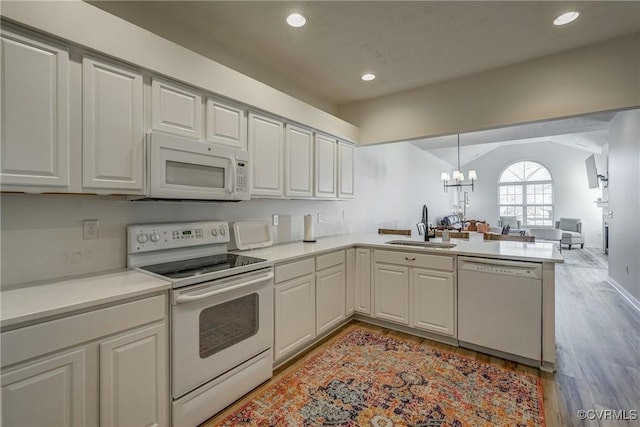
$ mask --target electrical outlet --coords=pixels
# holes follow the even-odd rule
[[[345,210],[343,210],[342,213],[343,220],[348,218],[347,211]]]
[[[87,220],[83,220],[83,240],[97,239],[99,235],[98,219],[89,219]]]
[[[272,217],[272,225],[274,226],[278,226],[279,222],[279,215],[277,214],[273,214]]]
[[[317,221],[318,223],[322,223],[323,221],[323,215],[320,213],[318,213],[317,217]]]

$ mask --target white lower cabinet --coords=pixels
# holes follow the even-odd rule
[[[344,264],[324,270],[316,274],[316,332],[319,335],[331,329],[341,323],[345,318],[345,284],[345,269]]]
[[[456,320],[457,314],[456,283],[454,271],[455,259],[451,256],[381,250],[375,250],[373,289],[374,310],[372,315],[376,318],[451,337],[457,337],[457,327]]]
[[[407,325],[409,324],[409,305],[408,301],[409,291],[409,268],[400,266],[381,264],[376,263],[374,269],[374,316],[377,318]]]
[[[357,248],[355,251],[355,263],[354,284],[355,312],[368,315],[371,315],[371,249]]]
[[[456,297],[454,277],[453,272],[441,272],[417,268],[413,268],[411,272],[411,293],[412,315],[411,326],[416,328],[451,336],[456,336]]]
[[[315,338],[315,274],[308,274],[301,277],[275,284],[274,312],[275,316],[275,334],[274,357],[276,361],[282,359],[286,356],[291,354]]]
[[[84,426],[88,424],[86,419],[87,411],[86,406],[87,400],[85,395],[86,375],[85,361],[86,357],[84,348],[80,348],[51,356],[11,369],[3,370],[1,377],[2,391],[2,426]]]
[[[2,419],[0,424],[5,427],[22,426],[168,426],[170,397],[168,385],[167,298],[164,294],[8,331],[1,333],[2,370],[0,381],[2,392]]]
[[[355,291],[356,277],[355,272],[356,254],[356,250],[353,248],[346,250],[346,264],[345,275],[346,281],[345,304],[345,315],[350,316],[355,310]]]
[[[157,325],[128,333],[100,343],[100,426],[155,426],[166,425],[166,415],[168,402],[167,395],[168,386],[166,370],[168,365],[167,354],[166,330],[165,325]]]

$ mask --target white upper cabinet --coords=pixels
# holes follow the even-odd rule
[[[322,135],[315,134],[315,187],[314,196],[318,198],[336,198],[337,194],[337,142],[335,139]]]
[[[200,93],[194,89],[156,79],[152,80],[152,129],[200,140],[202,139],[202,97]]]
[[[250,190],[251,196],[276,197],[283,197],[283,146],[284,126],[281,121],[249,112],[249,146],[251,170],[251,185]]]
[[[354,147],[341,141],[338,145],[338,170],[339,174],[338,181],[338,198],[352,198],[355,196],[354,183],[355,179],[354,172],[355,171],[354,164]]]
[[[247,150],[246,131],[246,112],[244,108],[224,102],[214,98],[208,97],[206,111],[206,141],[224,145],[243,150]]]
[[[3,29],[1,41],[1,82],[2,88],[1,107],[2,111],[1,134],[1,166],[0,175],[3,190],[30,191],[36,192],[53,191],[64,191],[69,185],[69,117],[68,69],[69,57],[66,49]]]
[[[290,197],[313,197],[313,160],[314,156],[313,143],[313,135],[312,131],[292,125],[286,124],[285,149],[285,196]]]
[[[140,193],[144,188],[144,136],[143,113],[143,78],[141,73],[121,66],[117,66],[91,57],[84,57],[82,61],[83,71],[83,102],[82,106],[83,116],[83,188],[103,192]]]

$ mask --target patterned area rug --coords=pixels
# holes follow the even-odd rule
[[[396,338],[356,329],[308,361],[301,367],[266,389],[263,393],[240,409],[220,421],[219,426],[372,426],[376,427],[409,426],[438,427],[443,426],[545,426],[541,383],[538,378],[469,359]]]
[[[600,249],[590,248],[586,248],[582,249],[578,247],[570,250],[566,248],[563,249],[562,254],[564,261],[562,265],[574,267],[594,268],[601,269],[607,269],[608,265],[607,256],[603,254]]]

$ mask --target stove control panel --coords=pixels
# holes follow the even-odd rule
[[[229,230],[229,224],[225,221],[208,221],[204,222],[176,223],[132,225],[127,227],[127,235],[128,253],[137,253],[204,245],[219,244],[225,244],[230,241]]]

